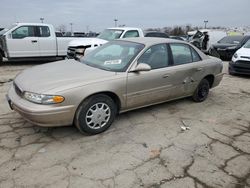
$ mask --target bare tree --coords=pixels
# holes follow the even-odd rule
[[[65,33],[67,29],[66,25],[63,24],[59,25],[56,29],[56,30],[61,32],[64,33]]]

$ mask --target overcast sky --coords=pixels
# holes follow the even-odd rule
[[[44,17],[44,22],[53,24],[56,27],[63,24],[70,30],[70,23],[73,22],[73,29],[79,31],[84,31],[88,28],[93,31],[100,31],[105,28],[114,26],[114,19],[118,18],[118,25],[123,25],[136,27],[140,27],[144,29],[149,28],[155,28],[169,26],[190,24],[193,26],[204,26],[204,20],[208,20],[208,26],[224,26],[229,27],[250,26],[250,13],[249,9],[250,5],[250,0],[0,0],[0,27],[6,27],[15,22],[40,22],[40,17]]]

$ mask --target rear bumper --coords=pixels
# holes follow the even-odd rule
[[[244,61],[240,60],[235,62],[230,61],[229,64],[229,73],[238,74],[250,75],[250,61]]]
[[[76,108],[72,105],[66,106],[44,105],[43,105],[32,103],[22,98],[18,95],[16,93],[13,87],[14,86],[12,86],[9,91],[7,96],[6,97],[10,106],[10,108],[14,110],[19,113],[22,117],[33,124],[41,126],[49,127],[60,126],[72,125]]]

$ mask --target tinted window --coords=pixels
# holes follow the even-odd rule
[[[174,63],[174,65],[179,65],[188,63],[192,62],[192,55],[190,49],[190,47],[188,45],[184,44],[170,44],[170,47],[172,52]]]
[[[49,37],[50,35],[50,31],[48,26],[38,26],[39,34],[40,37]]]
[[[159,45],[155,45],[146,50],[146,52],[139,58],[138,63],[145,63],[151,66],[152,69],[156,69],[166,67],[170,64],[169,63],[168,52],[166,44],[157,44]]]
[[[138,31],[134,30],[130,30],[132,31],[128,31],[124,34],[123,38],[137,37],[139,37],[139,35]]]
[[[12,38],[15,39],[21,39],[27,37],[34,37],[35,35],[35,31],[33,26],[22,26],[18,28],[12,32]]]
[[[201,58],[197,52],[191,47],[190,47],[192,54],[193,63],[194,62],[201,61]]]

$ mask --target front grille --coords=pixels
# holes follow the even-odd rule
[[[250,61],[238,60],[240,61],[236,61],[236,64],[239,65],[243,65],[244,67],[244,65],[248,67],[250,67]]]
[[[76,52],[76,48],[72,47],[69,47],[67,51],[67,57],[70,59],[75,57],[75,52],[76,54],[75,50]]]
[[[233,65],[232,63],[232,67],[234,71],[239,73],[250,74],[250,61],[246,61],[240,60],[241,61],[236,61]]]
[[[15,92],[16,92],[18,96],[22,97],[23,96],[23,92],[14,82],[13,86],[14,85]]]

